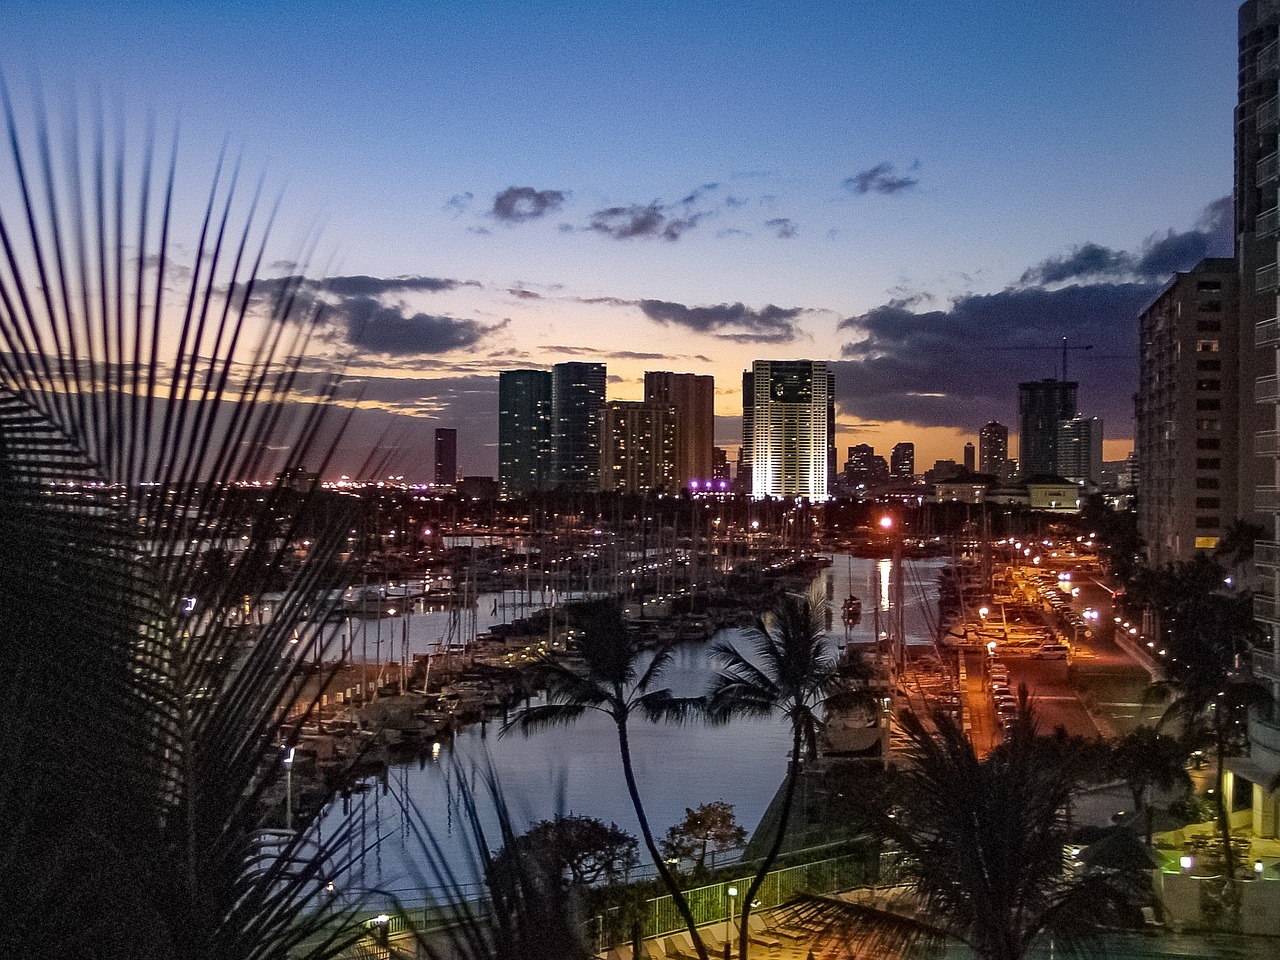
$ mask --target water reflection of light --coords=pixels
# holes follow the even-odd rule
[[[877,562],[877,582],[879,586],[880,606],[880,611],[887,611],[890,607],[890,589],[892,569],[892,561],[888,559],[882,559]]]

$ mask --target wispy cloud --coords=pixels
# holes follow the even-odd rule
[[[789,218],[773,218],[765,222],[765,226],[774,232],[775,237],[779,239],[789,239],[795,237],[798,231],[795,223]]]
[[[764,343],[784,343],[793,341],[796,336],[796,324],[800,315],[805,312],[803,308],[783,308],[771,304],[757,311],[740,303],[692,307],[674,302],[651,299],[639,300],[639,306],[646,316],[661,324],[674,324],[698,332],[737,342]]]
[[[847,189],[857,194],[876,193],[886,195],[892,195],[913,188],[919,184],[919,178],[897,174],[892,163],[885,161],[851,176],[842,181],[842,185]]]

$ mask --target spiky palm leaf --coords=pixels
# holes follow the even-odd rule
[[[805,897],[793,908],[794,915],[826,940],[875,956],[894,957],[935,949],[948,940],[965,942],[980,958],[1019,960],[1035,943],[1051,941],[1058,952],[1087,956],[1104,927],[1124,914],[1137,878],[1112,871],[1092,870],[1074,875],[1063,862],[1068,833],[1066,810],[1079,781],[1069,765],[1063,768],[1061,744],[1037,735],[1033,710],[1023,697],[1015,734],[986,758],[979,758],[967,737],[947,714],[935,714],[931,728],[911,714],[903,718],[913,749],[908,765],[887,781],[882,795],[865,797],[859,805],[865,827],[889,842],[897,853],[900,885],[891,910],[886,903],[851,903],[833,898]]]
[[[805,595],[781,594],[738,643],[718,643],[711,654],[722,664],[708,696],[708,716],[716,723],[728,722],[735,716],[767,717],[779,712],[791,728],[793,741],[777,832],[745,895],[739,931],[739,956],[746,958],[749,947],[749,920],[754,897],[781,852],[803,761],[818,756],[818,737],[826,723],[826,711],[846,708],[869,700],[863,683],[870,675],[869,667],[852,653],[844,664],[831,655],[826,629],[827,598],[815,583]]]
[[[267,249],[256,198],[237,214],[237,170],[217,169],[184,282],[174,264],[176,163],[156,174],[150,140],[136,172],[121,134],[110,143],[99,118],[86,154],[77,118],[56,146],[44,116],[37,116],[32,150],[1,85],[8,137],[9,176],[0,188],[0,435],[0,645],[7,667],[0,675],[0,936],[6,956],[283,957],[308,937],[317,956],[335,952],[346,936],[322,910],[307,914],[342,862],[311,851],[304,832],[285,842],[282,856],[254,864],[262,797],[280,775],[277,735],[301,684],[307,658],[290,653],[296,626],[319,591],[336,586],[338,537],[319,537],[305,564],[293,564],[299,503],[282,485],[238,490],[235,483],[324,464],[331,450],[316,443],[336,379],[321,373],[307,386],[311,404],[295,402],[315,313],[300,317],[294,290],[284,289],[262,323],[253,280]],[[230,576],[210,578],[201,551],[235,540],[243,546]],[[261,610],[266,584],[285,579],[270,618],[245,628],[240,610]]]
[[[515,728],[526,734],[542,728],[573,723],[591,711],[607,715],[615,726],[626,785],[647,851],[687,926],[701,960],[707,960],[706,948],[697,932],[695,920],[685,898],[658,847],[643,806],[633,768],[628,723],[635,714],[651,722],[684,722],[701,713],[704,703],[702,698],[675,697],[667,688],[653,689],[672,656],[670,649],[654,650],[646,663],[642,652],[627,634],[620,606],[610,599],[580,605],[577,612],[580,628],[577,652],[582,660],[574,665],[548,654],[533,667],[533,680],[547,690],[547,702],[524,709],[503,727],[502,735]]]

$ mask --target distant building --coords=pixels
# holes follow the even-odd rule
[[[970,473],[974,472],[976,468],[976,461],[975,448],[973,442],[966,442],[963,449],[963,461],[965,470]]]
[[[549,488],[551,484],[551,412],[552,376],[550,372],[534,370],[502,371],[499,375],[499,481],[503,496],[522,496]]]
[[[464,477],[456,483],[457,492],[460,499],[466,501],[486,501],[498,499],[500,491],[499,483],[494,477],[478,476]]]
[[[434,432],[434,443],[435,465],[434,483],[438,485],[453,486],[458,480],[457,462],[457,430],[450,428],[436,428]]]
[[[714,378],[710,376],[649,370],[644,377],[644,402],[665,405],[675,408],[677,433],[673,485],[679,488],[687,488],[691,480],[706,481],[712,478],[715,429],[714,408]]]
[[[1081,484],[1099,484],[1102,471],[1103,423],[1100,418],[1075,417],[1059,425],[1057,462],[1059,475]]]
[[[755,399],[753,370],[743,371],[742,380],[742,444],[740,448],[736,484],[737,492],[743,494],[751,494],[753,481],[753,464],[752,445],[754,430],[754,407]]]
[[[813,500],[825,500],[828,495],[828,468],[832,381],[825,361],[754,361],[752,369],[752,410],[751,433],[752,495],[756,497],[804,497]]]
[[[1048,378],[1043,380],[1019,384],[1020,444],[1021,471],[1024,477],[1046,474],[1058,474],[1058,437],[1060,425],[1076,416],[1078,383]]]
[[[554,365],[552,373],[552,444],[552,485],[565,490],[592,491],[600,489],[600,452],[601,422],[605,402],[607,373],[605,365],[597,363],[567,362]]]
[[[1025,480],[1029,508],[1033,510],[1055,513],[1073,514],[1078,512],[1081,504],[1081,493],[1079,485],[1064,478],[1050,475],[1036,475]]]
[[[963,476],[966,472],[962,466],[953,460],[946,459],[935,461],[931,469],[925,472],[924,477],[926,483],[935,484],[951,480]]]
[[[915,476],[914,443],[910,442],[899,442],[893,447],[890,455],[889,468],[891,476],[897,478],[911,478]]]
[[[1190,559],[1197,550],[1213,550],[1226,528],[1239,513],[1236,494],[1241,451],[1232,427],[1240,386],[1231,372],[1236,364],[1239,334],[1237,279],[1234,259],[1216,258],[1204,260],[1189,272],[1179,273],[1139,317],[1139,388],[1136,405],[1136,456],[1139,474],[1138,519],[1150,566]]]
[[[613,401],[607,404],[603,416],[601,486],[603,490],[630,493],[645,493],[658,490],[669,490],[676,485],[679,416],[675,407],[669,404]]]
[[[935,502],[940,503],[958,502],[975,505],[986,502],[989,491],[996,486],[997,478],[990,475],[968,472],[952,479],[941,481],[935,484]]]
[[[712,479],[719,481],[729,481],[732,479],[727,451],[721,447],[714,447],[712,461]]]
[[[978,468],[982,473],[994,475],[1004,480],[1010,479],[1008,451],[1008,427],[996,421],[990,421],[981,428],[979,435]]]
[[[870,484],[872,477],[871,472],[875,455],[874,448],[868,444],[858,444],[848,447],[848,456],[843,470],[846,482],[852,486]]]

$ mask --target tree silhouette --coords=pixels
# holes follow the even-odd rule
[[[641,829],[643,842],[691,935],[701,960],[708,959],[689,906],[657,845],[642,803],[634,771],[628,726],[634,715],[650,722],[685,722],[702,708],[702,698],[675,698],[667,688],[654,689],[671,657],[669,649],[644,655],[628,635],[618,602],[605,599],[582,604],[577,608],[576,663],[554,656],[544,657],[532,670],[535,681],[547,689],[547,703],[526,707],[502,728],[504,736],[511,728],[527,733],[550,726],[572,724],[590,711],[607,715],[615,727],[626,786]]]
[[[735,716],[768,717],[779,711],[792,730],[792,748],[777,831],[744,896],[739,935],[739,956],[746,959],[749,942],[749,917],[755,896],[782,849],[803,761],[817,756],[819,734],[825,724],[825,711],[847,708],[870,700],[862,685],[870,670],[860,658],[841,663],[831,654],[826,631],[827,600],[815,584],[806,595],[782,594],[758,620],[740,644],[718,643],[712,653],[723,665],[714,680],[708,700],[708,716],[715,722],[727,722]]]

